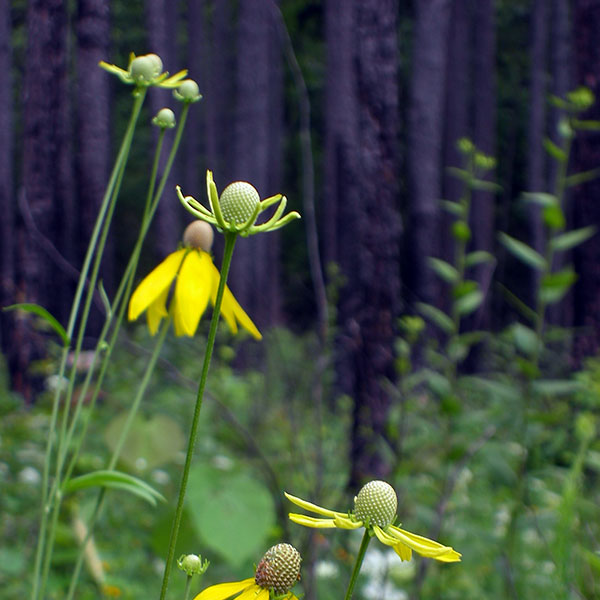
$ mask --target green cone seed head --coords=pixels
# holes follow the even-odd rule
[[[250,184],[246,182],[234,182],[225,188],[221,195],[219,202],[224,219],[228,222],[236,224],[242,224],[248,221],[252,215],[257,205],[260,201],[260,197],[256,189]]]
[[[189,247],[198,248],[208,253],[211,249],[214,237],[214,233],[211,225],[201,220],[196,220],[188,225],[184,231],[183,240],[184,245]]]
[[[397,497],[393,488],[387,482],[376,480],[368,483],[360,490],[354,501],[355,505],[354,512],[355,517],[364,522],[368,520],[371,525],[375,524],[381,527],[385,527],[393,522],[397,511]]]
[[[257,567],[255,575],[255,581],[258,586],[267,589],[272,589],[276,595],[286,594],[300,578],[300,569],[301,557],[298,551],[292,545],[285,543],[280,543],[270,548],[263,556]]]

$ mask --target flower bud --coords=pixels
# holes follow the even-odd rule
[[[210,563],[207,559],[203,561],[200,556],[193,554],[189,554],[187,555],[183,555],[178,559],[177,564],[178,568],[185,572],[190,577],[197,574],[202,575],[207,569]]]
[[[186,228],[183,235],[183,242],[185,246],[196,248],[209,252],[212,246],[214,235],[212,227],[207,223],[200,220],[196,220],[189,224]]]
[[[182,81],[178,88],[174,90],[173,94],[176,99],[185,102],[195,102],[201,99],[203,97],[199,92],[199,86],[193,79],[187,79]]]
[[[175,116],[172,110],[168,108],[162,108],[152,120],[153,124],[163,129],[170,128],[174,128],[176,124]]]
[[[225,188],[219,200],[221,211],[225,220],[238,225],[245,223],[250,219],[260,201],[260,197],[256,189],[250,184],[246,182],[234,182]]]
[[[397,497],[393,488],[387,482],[375,480],[370,482],[363,486],[354,500],[355,505],[354,512],[355,517],[363,522],[384,527],[392,523],[395,518],[397,509]]]
[[[129,69],[130,74],[134,81],[138,83],[150,83],[160,72],[157,73],[157,67],[158,65],[156,60],[153,56],[157,58],[156,55],[146,55],[137,57],[131,62]]]
[[[163,63],[161,59],[157,54],[151,53],[144,56],[150,61],[151,61],[154,67],[154,77],[158,76],[162,73],[163,69]]]
[[[285,543],[280,543],[270,548],[264,555],[256,568],[255,579],[256,584],[261,587],[267,589],[272,590],[276,596],[287,593],[295,584],[300,578],[300,569],[301,557],[298,551],[292,545]]]

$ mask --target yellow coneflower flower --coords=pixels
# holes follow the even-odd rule
[[[392,524],[396,518],[397,498],[395,491],[388,483],[381,481],[371,481],[362,488],[354,500],[354,511],[343,513],[324,508],[286,493],[288,500],[306,510],[328,518],[318,518],[290,512],[289,517],[294,523],[313,528],[326,528],[357,529],[363,527],[373,534],[384,544],[393,548],[403,561],[411,560],[413,550],[423,556],[443,562],[459,562],[462,555],[450,547],[402,529]]]
[[[184,247],[172,253],[142,280],[132,295],[129,305],[128,316],[129,320],[136,320],[145,310],[149,329],[152,336],[156,333],[162,318],[167,317],[170,311],[173,319],[176,336],[193,336],[197,329],[200,319],[208,304],[209,299],[214,306],[220,279],[220,275],[208,251],[212,244],[213,233],[211,226],[202,221],[195,221],[189,225],[184,234]],[[237,333],[239,324],[258,340],[263,337],[226,285],[220,312],[233,333]],[[173,296],[167,311],[167,301],[173,281],[175,284]]]

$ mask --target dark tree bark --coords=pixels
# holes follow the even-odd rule
[[[106,72],[98,67],[99,60],[106,60],[109,55],[109,8],[106,0],[79,0],[77,19],[77,97],[76,119],[77,125],[76,148],[76,181],[79,210],[79,234],[78,239],[81,257],[84,255],[94,226],[108,180],[110,167],[110,127],[109,116],[110,112],[109,89],[110,78]],[[109,242],[104,254],[102,269],[102,277],[105,287],[110,291],[114,278],[114,245]]]
[[[397,210],[398,178],[398,103],[397,11],[394,2],[372,0],[348,2],[333,0],[327,3],[327,40],[329,45],[342,44],[338,51],[330,47],[328,54],[327,157],[328,187],[327,202],[335,202],[335,217],[338,235],[336,248],[330,249],[329,255],[336,255],[346,282],[341,292],[339,311],[340,330],[338,374],[340,388],[355,400],[351,453],[351,485],[356,486],[366,478],[384,477],[389,469],[379,451],[390,400],[382,384],[384,378],[394,379],[393,356],[394,323],[399,311],[399,244],[400,222]]]
[[[70,275],[57,266],[73,260],[74,217],[72,157],[70,141],[71,110],[69,105],[67,48],[68,28],[67,3],[61,0],[31,0],[28,5],[27,18],[27,44],[24,83],[23,162],[23,179],[19,197],[22,221],[18,236],[18,295],[23,300],[41,304],[64,323],[72,292]],[[44,354],[44,339],[32,328],[28,318],[20,322],[15,334],[18,338],[17,369],[21,378],[32,361]],[[32,390],[29,383],[14,381],[18,390],[29,396]]]
[[[416,3],[415,32],[413,47],[412,74],[408,128],[408,146],[410,150],[408,157],[409,185],[408,226],[406,236],[406,277],[408,287],[415,299],[429,303],[436,303],[437,279],[427,264],[427,258],[440,255],[440,218],[439,201],[441,197],[442,173],[441,159],[442,155],[443,111],[448,26],[450,15],[450,2],[446,0],[420,0]]]
[[[580,276],[574,290],[575,326],[583,329],[576,341],[575,353],[578,358],[597,353],[600,346],[600,266],[598,259],[600,252],[600,237],[597,233],[593,238],[577,249],[575,253],[575,267]],[[574,12],[574,48],[577,85],[584,85],[590,88],[596,96],[596,104],[585,118],[600,120],[600,47],[596,33],[600,30],[600,0],[576,0]],[[590,225],[600,226],[600,205],[597,200],[600,195],[600,180],[596,179],[574,189],[574,227],[580,227]],[[600,163],[600,134],[596,132],[580,133],[576,141],[574,150],[573,171],[582,171],[598,167]]]
[[[478,0],[474,5],[474,61],[473,140],[477,147],[485,153],[494,156],[496,155],[496,76],[495,5],[494,0]],[[473,196],[471,216],[472,242],[474,249],[493,252],[495,227],[494,220],[495,195],[490,192],[477,191]],[[475,314],[469,327],[488,329],[491,323],[489,290],[494,266],[482,265],[474,270],[474,277],[478,282],[485,296],[483,304]]]
[[[236,81],[237,85],[237,101],[235,121],[234,158],[233,180],[247,181],[256,187],[261,197],[265,198],[278,192],[281,184],[281,107],[282,99],[281,64],[281,48],[274,45],[278,39],[275,21],[268,0],[258,0],[252,3],[240,2],[238,18],[238,37]],[[279,244],[279,232],[259,235],[240,240],[232,266],[231,281],[232,290],[260,328],[270,326],[280,319],[280,300],[278,264]]]
[[[0,163],[0,209],[2,216],[0,224],[0,306],[5,306],[16,303],[14,251],[15,239],[14,234],[16,221],[15,208],[15,194],[13,188],[13,137],[12,116],[13,112],[12,93],[12,59],[10,2],[1,2],[0,7],[0,70],[4,75],[4,81],[0,89],[0,153],[4,158]],[[14,349],[10,341],[11,332],[15,325],[14,315],[5,312],[0,322],[0,349],[7,354],[9,361],[14,357]]]
[[[178,63],[176,42],[177,38],[177,5],[169,0],[147,0],[145,4],[146,8],[146,19],[148,31],[148,51],[159,55],[163,62],[163,69],[173,74],[181,69]],[[178,209],[175,191],[175,187],[178,182],[178,161],[175,161],[164,190],[163,196],[156,213],[154,226],[156,245],[160,261],[167,254],[174,250],[181,238],[183,225],[183,218],[182,211]],[[151,118],[163,107],[174,107],[176,103],[168,91],[157,88],[150,88],[148,96]],[[169,130],[165,136],[164,150],[159,165],[158,178],[162,176],[173,136]],[[157,133],[155,129],[153,139],[157,139]]]

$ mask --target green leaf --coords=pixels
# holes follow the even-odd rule
[[[544,207],[543,212],[543,218],[544,222],[549,228],[554,229],[561,229],[565,227],[566,221],[562,208],[558,205],[552,205]]]
[[[448,173],[458,179],[468,183],[472,180],[472,175],[468,171],[455,167],[448,167],[446,170]]]
[[[539,345],[539,341],[536,332],[530,328],[519,323],[515,323],[510,328],[515,346],[519,351],[528,356],[532,356],[537,352]]]
[[[447,262],[443,260],[436,258],[432,257],[428,257],[427,261],[429,265],[435,272],[439,277],[448,283],[455,283],[458,279],[459,275],[455,267]]]
[[[493,182],[477,179],[472,179],[470,183],[473,190],[477,190],[486,191],[497,193],[502,191],[502,187],[498,184]]]
[[[583,243],[596,233],[596,226],[588,226],[580,229],[573,230],[555,237],[550,240],[550,247],[555,251],[565,251]]]
[[[224,471],[208,465],[199,464],[191,468],[186,503],[196,530],[208,547],[222,556],[233,565],[239,566],[261,554],[276,522],[274,505],[271,495],[267,489],[258,479],[237,471]]]
[[[455,332],[454,323],[451,318],[435,306],[425,303],[417,303],[416,307],[419,312],[446,333],[451,334]]]
[[[469,314],[477,310],[483,301],[484,297],[482,292],[478,289],[477,289],[459,298],[455,303],[456,308],[459,314],[462,316]]]
[[[551,304],[560,301],[577,279],[577,274],[570,268],[566,268],[560,271],[546,275],[542,278],[540,292],[540,299],[546,304]]]
[[[63,493],[71,493],[92,487],[103,487],[111,489],[118,489],[126,491],[142,498],[151,504],[156,505],[156,500],[166,501],[166,499],[156,490],[142,480],[126,473],[114,470],[99,470],[68,480],[63,486]]]
[[[581,382],[573,380],[538,380],[532,383],[534,391],[543,396],[568,396],[580,391],[584,387]]]
[[[454,299],[458,299],[466,295],[479,288],[478,283],[473,280],[464,280],[455,287],[453,291],[453,295]]]
[[[545,138],[543,143],[544,147],[548,154],[560,162],[565,162],[567,158],[566,153],[558,146],[548,138]]]
[[[461,204],[457,202],[449,201],[445,200],[441,200],[440,204],[443,209],[449,213],[454,215],[458,217],[464,218],[465,214],[465,207]]]
[[[565,178],[565,184],[568,186],[575,186],[595,179],[600,176],[600,168],[596,168],[594,169],[573,174]]]
[[[552,194],[539,192],[526,192],[522,194],[524,202],[537,204],[544,207],[549,206],[554,206],[558,205],[558,200],[556,196]]]
[[[512,254],[517,258],[526,264],[538,270],[545,270],[547,266],[546,260],[536,251],[526,244],[502,232],[499,235],[499,240],[507,249]]]
[[[98,282],[98,290],[104,307],[107,320],[111,318],[112,314],[112,310],[110,302],[102,281]]]
[[[531,322],[535,322],[537,318],[537,313],[532,309],[522,300],[512,292],[508,288],[502,284],[498,284],[498,286],[505,296],[508,302],[515,308],[526,318]]]
[[[465,267],[469,268],[479,264],[486,263],[495,263],[496,261],[495,257],[490,253],[486,251],[474,251],[467,254],[465,258]]]
[[[576,129],[590,131],[600,131],[600,121],[594,120],[586,120],[572,119],[571,124]]]
[[[55,317],[49,313],[46,309],[39,305],[32,303],[20,303],[7,306],[3,308],[4,311],[19,310],[37,315],[46,321],[61,338],[65,347],[69,347],[70,341],[65,330]]]
[[[452,391],[452,387],[450,381],[443,375],[437,372],[429,370],[428,373],[427,382],[431,390],[437,395],[442,398],[451,395]]]

